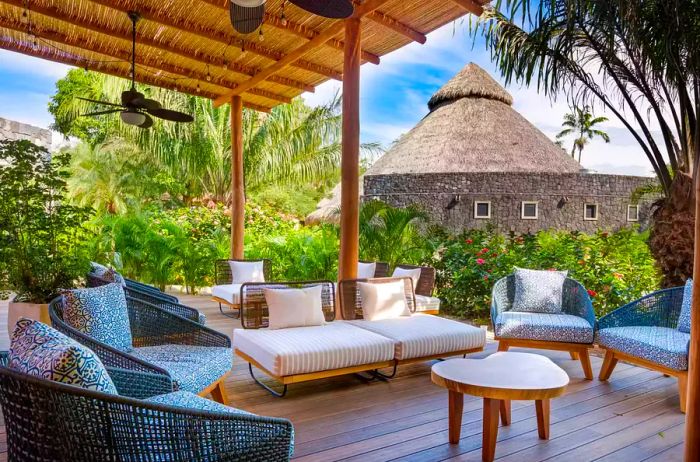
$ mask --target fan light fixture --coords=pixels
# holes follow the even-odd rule
[[[134,111],[122,111],[120,114],[121,120],[126,124],[139,126],[143,124],[146,120],[146,116],[142,113]]]
[[[263,21],[264,17],[266,0],[230,0],[229,5],[231,23],[235,30],[242,34],[248,34],[253,32],[259,28]]]

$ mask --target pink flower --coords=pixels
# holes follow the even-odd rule
[[[481,258],[480,258],[476,260],[476,262],[478,265],[482,265],[485,264],[485,260]]]
[[[597,296],[597,292],[593,290],[589,289],[588,288],[587,292],[590,297],[595,297]]]
[[[473,240],[471,239],[467,239],[464,241],[468,244],[472,244],[473,242]]]
[[[487,275],[486,275],[483,277],[484,281],[488,281],[489,280],[489,276]]]
[[[487,248],[483,248],[481,251],[482,254],[485,254],[489,252],[489,249]]]

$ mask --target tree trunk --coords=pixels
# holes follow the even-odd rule
[[[658,201],[652,216],[651,230],[649,244],[652,252],[663,274],[662,286],[667,287],[682,286],[687,278],[692,277],[693,271],[694,236],[694,205],[693,182],[690,176],[679,172],[672,183],[669,196]]]

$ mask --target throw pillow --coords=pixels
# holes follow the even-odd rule
[[[533,270],[516,268],[514,273],[515,277],[515,290],[514,299],[511,311],[556,314],[561,312],[562,306],[563,285],[567,276],[568,272],[564,271],[551,271]]]
[[[368,263],[359,262],[358,265],[357,279],[369,279],[374,277],[376,270],[376,262]]]
[[[393,278],[406,277],[410,277],[413,282],[413,287],[414,291],[418,287],[418,283],[421,275],[421,268],[409,269],[397,267],[394,271],[392,275]]]
[[[686,333],[690,333],[691,323],[691,312],[692,290],[692,286],[693,282],[690,277],[686,282],[684,289],[681,311],[679,316],[677,328],[678,331]]]
[[[359,290],[363,314],[363,318],[368,321],[397,318],[403,316],[410,316],[411,314],[406,300],[405,289],[405,282],[402,280],[388,283],[358,283]]]
[[[130,327],[128,310],[124,290],[119,284],[111,283],[100,287],[68,290],[62,292],[64,302],[63,315],[64,321],[70,326],[98,341],[123,351],[129,351],[132,347],[132,337]]]
[[[318,285],[301,289],[289,288],[276,289],[268,288],[263,289],[266,303],[268,307],[270,329],[278,329],[294,327],[319,326],[325,324],[325,318],[322,309],[322,286]]]
[[[113,394],[117,394],[116,388],[103,364],[93,351],[43,323],[25,318],[21,318],[17,323],[13,332],[8,357],[8,368],[38,377],[87,389]]]
[[[241,284],[249,282],[265,282],[264,269],[263,261],[229,261],[229,265],[231,269],[232,279],[232,284]]]

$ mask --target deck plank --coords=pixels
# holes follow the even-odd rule
[[[247,364],[235,357],[232,373],[225,383],[231,405],[259,414],[289,418],[295,424],[296,438],[295,459],[302,461],[332,461],[339,460],[386,461],[391,460],[414,461],[478,461],[481,457],[481,399],[465,396],[461,441],[456,445],[447,444],[447,393],[430,382],[430,362],[402,367],[396,378],[388,382],[364,383],[352,375],[292,385],[287,397],[278,400],[259,388],[248,375]],[[513,401],[512,426],[499,429],[496,457],[499,461],[579,460],[670,462],[683,459],[684,416],[679,412],[676,381],[651,371],[620,363],[608,383],[584,380],[579,361],[573,361],[564,352],[539,352],[546,355],[567,371],[572,380],[565,395],[552,401],[551,440],[542,442],[537,436],[534,406],[531,402]],[[221,315],[216,304],[207,297],[177,294],[184,303],[202,310],[207,315],[209,327],[230,335],[241,322]],[[9,339],[6,330],[7,302],[0,302],[0,349],[8,349]],[[4,430],[0,434],[0,461],[7,459]],[[483,357],[495,351],[495,344],[490,342],[484,352],[471,357]],[[600,368],[601,357],[591,356],[594,373]]]

